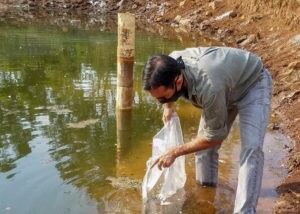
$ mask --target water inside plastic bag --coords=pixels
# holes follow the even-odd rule
[[[143,201],[146,202],[149,198],[153,199],[153,197],[160,200],[161,204],[167,204],[167,199],[176,193],[179,189],[183,188],[186,181],[185,164],[185,157],[183,156],[177,158],[172,165],[168,168],[164,168],[161,170],[159,170],[156,164],[151,170],[151,167],[155,160],[161,155],[173,147],[183,144],[183,139],[181,127],[179,118],[176,113],[173,113],[170,121],[166,123],[164,127],[154,136],[152,146],[152,156],[147,162],[147,170],[143,180],[142,191]]]

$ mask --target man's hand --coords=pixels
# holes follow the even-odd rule
[[[173,163],[177,157],[175,154],[173,149],[170,150],[161,156],[157,159],[155,161],[152,165],[151,168],[153,168],[157,163],[158,168],[160,169],[158,170],[162,170],[162,167],[167,168],[165,167],[170,167]]]
[[[172,107],[172,104],[168,103],[164,104],[163,107],[164,111],[163,109],[163,115],[162,119],[165,125],[169,120],[170,120],[174,111]]]
[[[152,165],[151,168],[152,168],[157,164],[159,169],[161,170],[163,166],[164,167],[170,167],[177,157],[195,152],[211,148],[217,146],[221,145],[222,141],[210,141],[204,138],[200,137],[197,137],[195,138],[189,142],[176,147],[175,147],[164,154],[157,159],[155,161]]]

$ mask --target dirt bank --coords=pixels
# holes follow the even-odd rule
[[[274,213],[300,213],[300,134],[300,83],[300,0],[251,0],[247,1],[229,0],[170,0],[166,1],[124,0],[119,1],[81,0],[46,0],[40,1],[30,0],[7,0],[0,3],[0,22],[30,22],[38,20],[46,20],[52,24],[63,25],[67,24],[84,26],[109,25],[103,16],[109,16],[114,18],[109,20],[115,21],[116,13],[128,11],[135,13],[142,29],[146,22],[149,30],[160,31],[160,26],[170,26],[179,34],[189,35],[193,33],[194,37],[200,34],[215,38],[230,46],[244,48],[256,53],[261,56],[267,68],[271,71],[274,81],[274,87],[272,109],[273,120],[271,128],[281,130],[291,138],[292,144],[288,149],[290,153],[285,164],[289,170],[289,175],[278,188],[279,196]]]

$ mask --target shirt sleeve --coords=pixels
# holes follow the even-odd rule
[[[227,108],[225,92],[221,91],[210,95],[204,100],[202,116],[199,129],[199,134],[206,138],[209,141],[222,141],[226,138],[228,134],[227,121]]]

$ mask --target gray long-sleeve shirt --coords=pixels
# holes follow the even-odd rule
[[[259,57],[252,53],[239,49],[224,47],[201,47],[197,48],[189,48],[179,51],[175,51],[170,54],[171,57],[176,59],[181,56],[185,64],[185,69],[183,72],[187,86],[187,95],[186,99],[190,100],[195,106],[203,109],[202,117],[204,121],[204,127],[201,131],[205,138],[211,141],[223,141],[227,136],[229,131],[227,127],[228,111],[234,104],[236,102],[243,98],[243,97],[251,86],[258,78],[263,68],[262,60]]]

